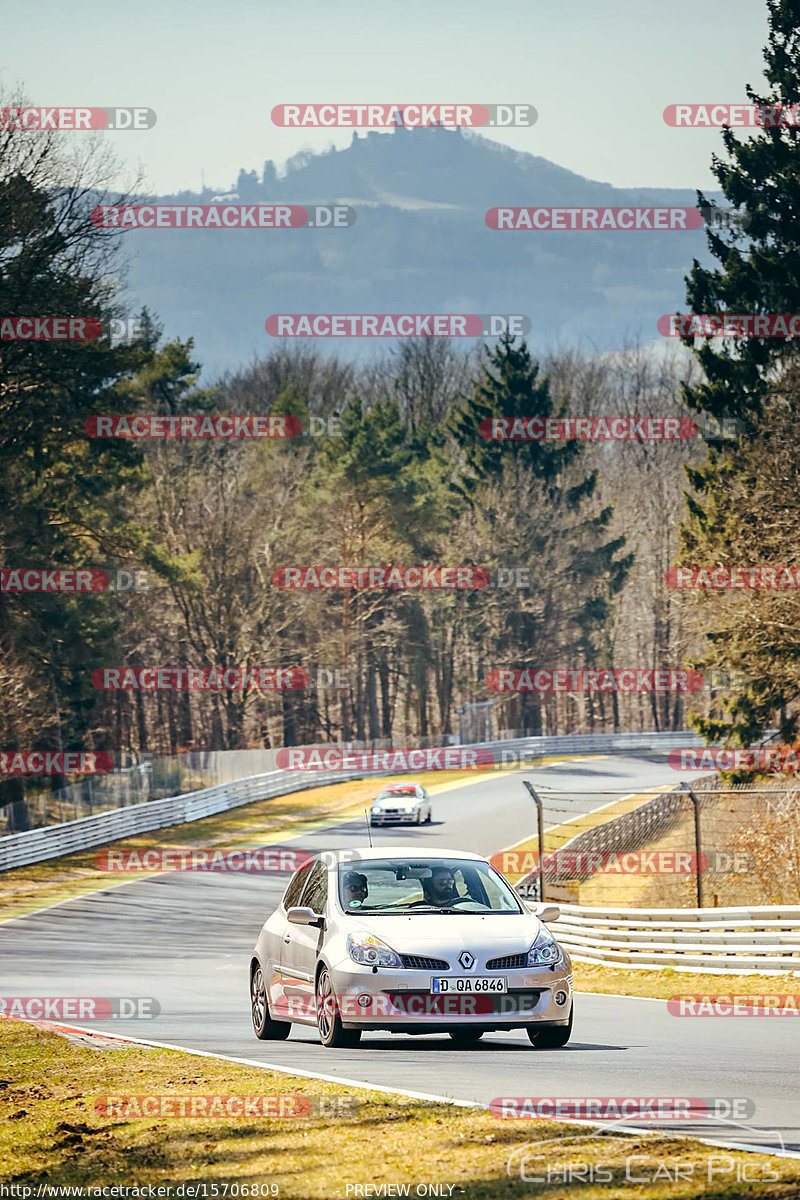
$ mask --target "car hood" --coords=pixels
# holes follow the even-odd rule
[[[527,952],[543,927],[537,917],[532,914],[487,915],[469,914],[420,914],[415,916],[376,916],[372,919],[347,919],[342,922],[343,930],[354,935],[370,934],[378,937],[400,953],[412,954],[424,949],[437,949],[443,953],[468,949],[474,953],[501,948],[504,953]]]

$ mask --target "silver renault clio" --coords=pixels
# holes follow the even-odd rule
[[[261,1040],[288,1038],[292,1023],[317,1026],[323,1046],[354,1046],[366,1029],[411,1034],[446,1032],[459,1044],[475,1043],[486,1031],[524,1028],[533,1047],[554,1048],[566,1045],[574,1023],[571,961],[545,925],[559,917],[557,906],[526,907],[503,877],[484,858],[467,852],[393,847],[319,853],[294,873],[281,902],[261,929],[250,963],[250,992],[254,1032]]]

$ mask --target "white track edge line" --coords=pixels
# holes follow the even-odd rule
[[[77,1026],[69,1026],[46,1022],[24,1022],[46,1028],[56,1028],[101,1038],[185,1053],[198,1057],[210,1058],[272,1071],[284,1075],[313,1079],[375,1091],[383,1094],[396,1095],[464,1108],[489,1111],[489,1105],[478,1102],[396,1088],[305,1070],[290,1070],[283,1066],[240,1057],[205,1051],[131,1036],[109,1034]],[[616,1127],[619,1131],[663,1137],[671,1137],[677,1140],[696,1140],[706,1145],[750,1153],[773,1154],[780,1157],[800,1158],[800,1151],[790,1151],[732,1142],[722,1142],[695,1135],[631,1125]],[[595,1124],[567,1118],[558,1123],[584,1127]]]

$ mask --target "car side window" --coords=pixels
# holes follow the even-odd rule
[[[283,906],[286,910],[297,905],[304,886],[308,878],[311,867],[311,863],[306,863],[296,871],[287,888],[282,902]]]
[[[323,915],[327,900],[327,878],[328,874],[327,867],[321,862],[316,862],[312,870],[307,885],[302,897],[303,906],[310,907],[317,915]]]

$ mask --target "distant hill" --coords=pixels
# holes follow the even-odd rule
[[[357,224],[343,230],[134,230],[125,238],[131,260],[129,282],[136,303],[145,303],[163,319],[167,335],[193,336],[207,377],[242,364],[277,344],[264,330],[265,317],[274,312],[525,312],[533,321],[529,342],[535,347],[584,341],[601,348],[618,345],[626,333],[639,334],[645,342],[657,338],[657,317],[684,307],[683,278],[694,258],[708,258],[704,232],[496,232],[485,227],[484,213],[495,205],[694,205],[697,195],[689,189],[620,189],[584,178],[541,157],[514,151],[479,135],[435,128],[357,135],[346,149],[295,155],[281,178],[270,161],[260,173],[242,170],[229,196],[248,204],[256,201],[354,205]],[[373,353],[376,341],[331,338],[323,344],[350,358]],[[159,200],[209,204],[220,194],[207,188],[203,193],[185,191]]]

